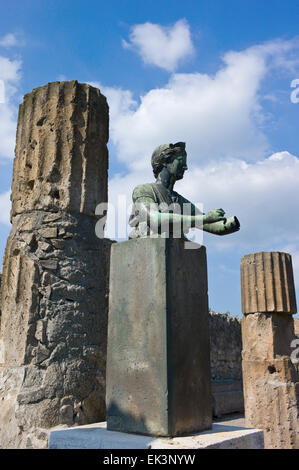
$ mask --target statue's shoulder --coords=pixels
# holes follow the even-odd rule
[[[174,191],[173,190],[173,195],[175,195],[177,199],[177,201],[181,207],[184,207],[185,204],[190,205],[191,211],[191,215],[197,215],[202,214],[202,211],[198,208],[189,200],[180,194]]]
[[[179,202],[183,204],[184,203],[190,203],[190,201],[180,194],[175,191],[174,190],[172,194],[177,198]]]
[[[133,191],[132,197],[134,202],[139,198],[150,198],[154,200],[155,200],[155,194],[151,183],[147,183],[145,184],[141,184],[135,187]]]

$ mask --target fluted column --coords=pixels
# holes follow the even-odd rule
[[[244,315],[242,319],[242,342],[243,346],[242,357],[243,380],[246,424],[252,427],[264,429],[265,448],[299,448],[298,421],[298,374],[291,360],[292,348],[292,342],[295,337],[293,316],[297,312],[291,257],[288,253],[272,252],[262,252],[245,255],[241,261],[241,280],[242,310]]]
[[[0,433],[0,447],[46,447],[46,429],[59,424],[75,425],[97,421],[105,418],[105,366],[107,315],[106,300],[106,242],[95,236],[95,209],[98,203],[107,202],[108,136],[108,108],[105,97],[94,87],[72,81],[50,83],[34,90],[25,96],[19,110],[11,199],[12,203],[11,216],[12,227],[7,243],[3,262],[2,285],[2,312],[0,336],[0,428],[5,427],[6,433]]]
[[[286,253],[276,252],[262,252],[246,255],[242,258],[241,271],[242,305],[242,310],[244,314],[259,312],[272,312],[288,314],[294,314],[297,310],[292,265],[291,255]]]
[[[108,140],[108,107],[105,98],[98,89],[85,84],[80,84],[76,81],[69,82],[54,82],[36,89],[24,96],[24,100],[19,109],[11,200],[12,206],[11,216],[34,210],[55,211],[60,210],[94,216],[96,203],[107,200],[107,179],[108,157],[106,144]]]

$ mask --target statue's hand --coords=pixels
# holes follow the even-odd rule
[[[224,213],[225,215],[225,211],[224,210],[220,208],[221,209],[214,209],[205,214],[203,218],[203,224],[207,224],[217,222],[223,220],[225,220]]]

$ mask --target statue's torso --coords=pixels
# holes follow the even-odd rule
[[[174,191],[170,191],[161,184],[155,183],[150,183],[146,184],[140,185],[134,189],[132,197],[134,205],[129,221],[130,226],[134,228],[128,238],[134,238],[147,237],[157,233],[157,230],[153,230],[148,221],[149,220],[143,220],[138,210],[138,203],[141,203],[149,207],[151,204],[155,204],[158,211],[167,213],[171,211],[175,213],[176,212],[182,214],[187,209],[184,205],[189,204],[191,210],[194,214],[195,209],[194,205],[178,193]],[[162,229],[158,234],[160,235],[164,234],[170,237],[174,235],[172,231],[169,227],[166,231]],[[185,238],[182,232],[181,237]]]

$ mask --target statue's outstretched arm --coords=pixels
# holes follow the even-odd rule
[[[203,225],[203,230],[213,234],[220,235],[224,235],[233,233],[239,230],[240,229],[240,225],[239,221],[236,216],[233,216],[229,218],[221,221],[220,221]]]
[[[235,215],[229,218],[224,217],[225,212],[221,209],[215,209],[203,215],[200,210],[192,203],[190,202],[191,206],[192,214],[202,214],[203,216],[202,222],[200,222],[201,225],[197,227],[207,232],[217,235],[225,235],[233,233],[240,229],[240,225],[239,221]],[[216,219],[218,215],[218,221]]]
[[[160,229],[163,225],[168,224],[174,226],[180,227],[196,228],[203,229],[206,224],[212,225],[213,223],[218,222],[225,221],[223,209],[215,209],[203,215],[199,210],[194,211],[191,207],[191,215],[178,212],[160,212],[158,205],[148,198],[139,198],[135,203],[135,207],[136,221],[147,221],[150,226],[154,229]],[[129,225],[134,226],[134,221],[132,218]]]

